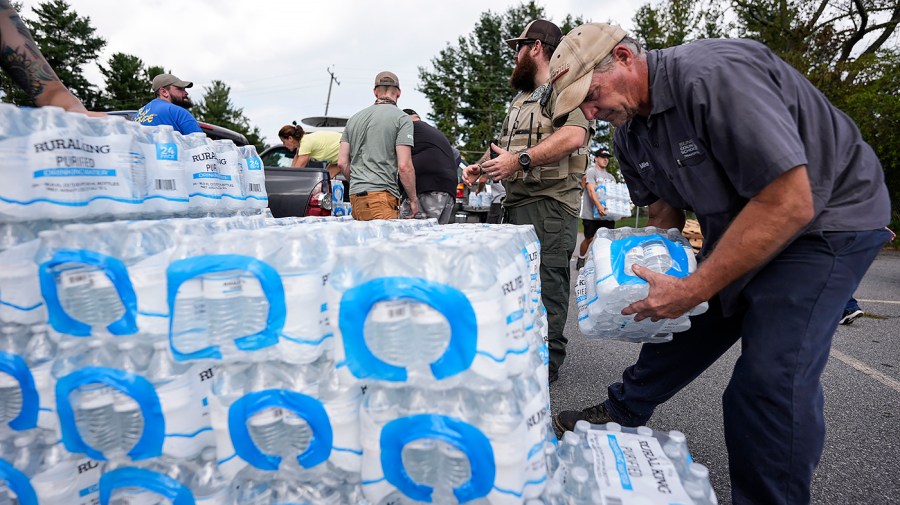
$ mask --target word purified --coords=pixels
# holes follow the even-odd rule
[[[96,166],[93,158],[85,156],[56,156],[56,166],[61,167],[85,167],[92,168]]]

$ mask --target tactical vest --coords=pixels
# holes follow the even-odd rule
[[[509,151],[518,153],[536,145],[547,138],[556,130],[552,125],[552,112],[548,107],[553,89],[544,84],[531,94],[520,93],[509,110],[499,142],[499,147]],[[527,174],[520,170],[514,173],[510,181],[521,179],[530,180],[555,180],[564,179],[571,174],[584,174],[588,164],[588,138],[582,147],[553,164],[532,167]]]

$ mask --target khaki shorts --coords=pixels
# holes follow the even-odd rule
[[[355,220],[362,221],[368,221],[378,219],[397,219],[399,216],[399,199],[386,191],[380,191],[378,192],[365,192],[358,194],[351,194],[350,199],[352,210],[352,216]]]

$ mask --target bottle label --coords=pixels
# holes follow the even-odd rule
[[[63,272],[60,277],[62,288],[71,288],[81,286],[90,287],[91,281],[91,275],[89,270],[82,268],[78,269]]]
[[[113,283],[106,274],[102,271],[80,268],[81,269],[69,270],[64,272],[60,275],[62,288],[66,288],[83,287],[96,289],[113,287]]]
[[[370,313],[370,317],[374,321],[382,323],[395,323],[403,320],[409,318],[409,302],[404,300],[392,300],[377,303],[372,309]]]
[[[243,291],[243,283],[241,277],[237,275],[231,275],[227,276],[204,276],[202,287],[204,297],[208,299],[228,299],[237,297],[242,295]]]
[[[190,197],[204,199],[209,201],[201,202],[201,206],[215,206],[215,200],[220,200],[223,193],[234,194],[235,184],[233,174],[221,173],[221,166],[212,144],[206,144],[185,151],[186,169],[190,175],[191,183]]]
[[[627,503],[635,496],[640,496],[646,499],[646,504],[692,503],[681,482],[675,465],[664,453],[658,439],[654,437],[622,432],[611,432],[603,430],[590,430],[587,435],[593,458],[593,467],[595,476],[607,503],[616,503],[616,498],[622,501],[618,503]]]
[[[5,185],[14,201],[20,202],[26,206],[39,201],[62,206],[86,206],[95,202],[105,206],[111,201],[120,204],[142,204],[142,199],[133,198],[130,170],[136,161],[131,153],[131,136],[124,134],[113,134],[100,137],[82,135],[73,129],[67,130],[49,129],[32,134],[29,142],[31,149],[27,167],[33,167],[30,171],[31,178],[18,178],[24,181],[15,188]],[[31,198],[22,198],[27,194]],[[21,187],[24,182],[28,187]]]
[[[166,201],[184,203],[188,201],[188,186],[186,182],[184,168],[179,161],[178,146],[174,143],[160,143],[154,144],[138,143],[138,150],[143,156],[146,166],[146,190],[148,199],[158,199]]]

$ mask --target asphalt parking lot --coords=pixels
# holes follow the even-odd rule
[[[823,376],[827,433],[825,450],[813,482],[812,504],[878,504],[899,503],[900,481],[897,477],[897,462],[900,457],[900,437],[897,426],[900,419],[900,253],[886,250],[875,261],[855,294],[866,315],[849,325],[839,326],[834,337],[830,359]],[[728,353],[690,385],[659,409],[648,424],[654,429],[667,430],[676,429],[685,432],[694,459],[710,468],[713,485],[721,504],[731,504],[727,456],[723,434],[721,397],[741,348],[736,344]],[[573,297],[566,333],[570,340],[567,360],[558,381],[551,386],[551,407],[554,412],[594,405],[606,398],[606,386],[620,378],[622,371],[636,360],[640,346],[631,343],[590,340],[582,335],[575,324],[577,312]]]

